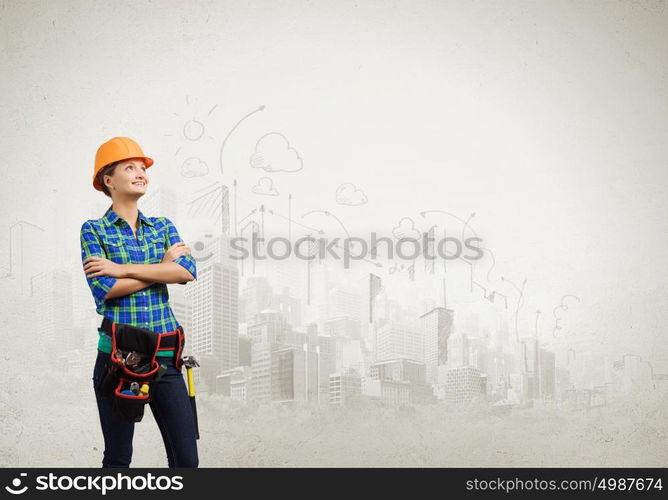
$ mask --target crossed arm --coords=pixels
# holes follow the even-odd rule
[[[150,281],[132,278],[119,278],[114,284],[104,297],[104,300],[124,296],[146,288],[154,283]]]
[[[174,262],[163,262],[158,264],[120,264],[124,269],[125,273],[122,277],[118,277],[109,292],[105,295],[104,300],[108,299],[128,295],[136,291],[141,290],[155,283],[182,283],[194,280],[193,275],[180,265]]]
[[[83,224],[81,234],[82,259],[87,280],[97,304],[109,299],[125,296],[148,287],[155,283],[175,283],[184,284],[197,278],[195,261],[190,254],[190,250],[180,238],[171,220],[165,219],[168,229],[168,244],[171,245],[166,251],[161,263],[151,264],[119,264],[105,258],[100,239],[88,221]]]

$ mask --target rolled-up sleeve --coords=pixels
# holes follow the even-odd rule
[[[106,258],[106,256],[100,242],[100,238],[95,229],[90,223],[90,221],[87,221],[82,225],[80,234],[82,267],[86,258],[94,256]],[[116,282],[118,278],[107,276],[97,276],[92,278],[86,277],[87,282],[92,292],[95,302],[97,308],[105,301],[106,295]]]
[[[197,280],[197,275],[196,262],[192,255],[181,255],[172,261],[180,265],[190,272],[195,280]],[[175,226],[170,219],[164,218],[167,229],[167,237],[168,241],[167,248],[168,248],[177,243],[182,241],[178,232]],[[181,284],[185,284],[189,282],[182,282]]]

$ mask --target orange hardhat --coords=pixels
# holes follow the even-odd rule
[[[142,159],[148,169],[154,162],[152,158],[145,156],[140,146],[133,140],[127,137],[114,137],[100,146],[97,151],[95,158],[95,162],[93,178],[93,185],[96,190],[103,191],[102,186],[98,183],[96,178],[99,171],[104,167],[112,163],[123,160],[134,158]]]

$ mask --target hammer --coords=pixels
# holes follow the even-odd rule
[[[187,371],[188,391],[192,408],[195,428],[196,439],[199,439],[198,421],[196,404],[195,395],[194,380],[193,375],[192,368],[201,366],[196,360],[194,356],[185,356],[182,360],[185,367]]]

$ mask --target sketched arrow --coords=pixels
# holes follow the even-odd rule
[[[284,219],[290,222],[298,225],[307,230],[316,232],[319,234],[324,234],[324,230],[305,225],[291,218],[278,213],[271,209],[267,209],[267,213]]]
[[[430,210],[426,210],[419,213],[424,218],[426,218],[426,214],[433,213],[440,213],[448,215],[454,218],[459,221],[463,224],[462,233],[462,243],[465,239],[464,235],[465,229],[468,228],[473,234],[476,238],[478,237],[474,229],[469,225],[469,221],[476,215],[476,212],[472,212],[466,220],[463,219],[449,212],[443,210],[435,209]]]
[[[348,238],[350,238],[350,234],[345,226],[338,217],[337,217],[332,213],[328,211],[324,210],[312,210],[310,211],[305,213],[300,217],[304,218],[304,217],[313,213],[322,213],[327,216],[332,217],[337,221],[346,234]]]
[[[241,118],[230,130],[225,137],[222,142],[219,155],[219,160],[220,172],[223,176],[223,152],[226,144],[228,140],[231,135],[242,122],[254,114],[261,111],[265,109],[265,105],[260,105],[259,107]]]

